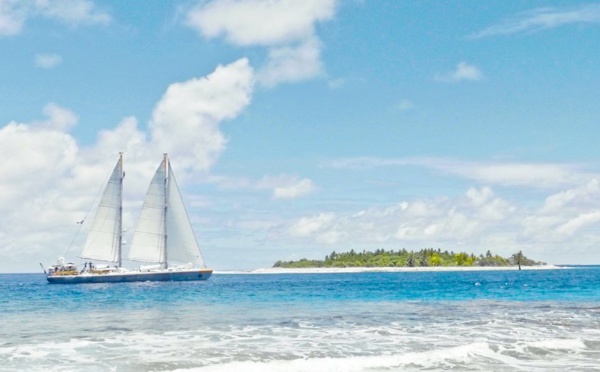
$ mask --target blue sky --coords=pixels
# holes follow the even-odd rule
[[[125,227],[133,232],[147,183],[163,152],[168,152],[189,205],[189,213],[208,265],[221,270],[269,267],[278,259],[321,258],[332,251],[425,248],[483,253],[489,250],[507,256],[521,249],[527,256],[551,263],[597,263],[600,243],[600,175],[598,143],[600,136],[600,108],[597,89],[600,85],[600,1],[492,1],[246,0],[114,2],[97,0],[31,1],[0,0],[0,187],[0,271],[35,271],[39,261],[47,263],[62,255],[76,257],[86,233],[82,231],[69,249],[78,221],[85,217],[99,188],[109,174],[120,151],[125,151],[126,184]]]

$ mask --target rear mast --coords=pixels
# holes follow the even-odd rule
[[[120,175],[119,190],[120,199],[119,202],[119,209],[118,238],[118,267],[122,267],[122,251],[123,231],[122,224],[123,202],[123,181],[124,177],[123,166],[123,152],[119,152]]]
[[[164,157],[163,164],[165,172],[164,189],[164,211],[163,215],[164,235],[163,258],[165,270],[168,268],[167,245],[167,232],[168,234],[167,225],[168,199],[168,186],[169,188],[168,181],[169,177],[168,170],[168,157],[167,153],[163,153]]]

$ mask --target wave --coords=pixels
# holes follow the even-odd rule
[[[582,370],[596,368],[600,350],[597,329],[588,326],[597,316],[597,310],[586,308],[571,312],[558,309],[519,310],[495,304],[485,305],[490,315],[475,314],[466,317],[467,307],[443,308],[424,308],[415,304],[396,317],[391,315],[399,310],[394,308],[387,312],[361,311],[354,316],[350,314],[273,318],[265,324],[249,318],[242,323],[202,324],[191,321],[186,324],[189,330],[137,331],[124,327],[93,331],[90,335],[82,334],[76,329],[70,334],[66,333],[45,341],[16,339],[11,343],[0,344],[0,370],[57,371],[93,370],[197,371],[318,371],[461,370],[570,370],[575,366]]]

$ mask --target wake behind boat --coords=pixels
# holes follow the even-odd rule
[[[141,281],[176,281],[207,280],[212,274],[212,269],[207,269],[190,222],[167,154],[157,169],[148,189],[129,253],[129,260],[151,264],[143,266],[138,270],[132,270],[122,267],[123,230],[122,225],[123,179],[123,157],[121,152],[119,158],[103,194],[81,255],[83,259],[114,263],[114,266],[86,262],[81,270],[73,263],[65,263],[64,258],[59,258],[58,263],[48,268],[47,281],[58,284],[124,282]]]

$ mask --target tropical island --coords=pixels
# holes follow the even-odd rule
[[[324,260],[311,260],[304,258],[297,261],[278,261],[272,266],[276,268],[338,268],[361,267],[479,267],[492,267],[515,266],[538,266],[545,265],[545,262],[539,262],[528,258],[520,251],[507,258],[492,254],[489,250],[484,254],[478,256],[462,252],[457,253],[427,248],[416,252],[403,249],[396,251],[379,249],[372,252],[368,251],[358,252],[352,251],[345,253],[338,253],[334,251],[330,254],[325,256]]]

